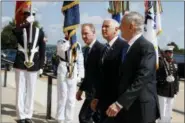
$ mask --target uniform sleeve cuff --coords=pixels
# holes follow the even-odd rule
[[[115,104],[121,109],[124,107],[116,101]]]

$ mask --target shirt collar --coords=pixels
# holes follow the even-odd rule
[[[136,40],[142,35],[142,33],[138,33],[140,34],[135,35],[128,43],[130,47],[131,47]]]
[[[117,39],[119,37],[117,36],[115,37],[108,43],[110,46],[111,47]]]
[[[94,44],[96,41],[96,39],[92,41],[88,47],[91,48],[92,48]]]

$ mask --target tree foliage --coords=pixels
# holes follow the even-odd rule
[[[8,25],[4,27],[1,33],[1,47],[2,49],[6,49],[10,48],[11,49],[16,48],[17,44],[16,43],[16,38],[14,35],[13,36],[12,29],[15,28],[15,24],[13,19],[12,21],[10,21]]]

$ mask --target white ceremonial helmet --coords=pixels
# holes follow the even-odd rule
[[[171,46],[166,46],[164,49],[164,51],[173,51],[174,47],[175,46],[169,45]]]

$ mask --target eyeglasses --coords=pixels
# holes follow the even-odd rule
[[[29,12],[24,12],[25,17],[26,15],[29,16],[32,14]],[[33,16],[35,16],[35,13],[32,13]]]

